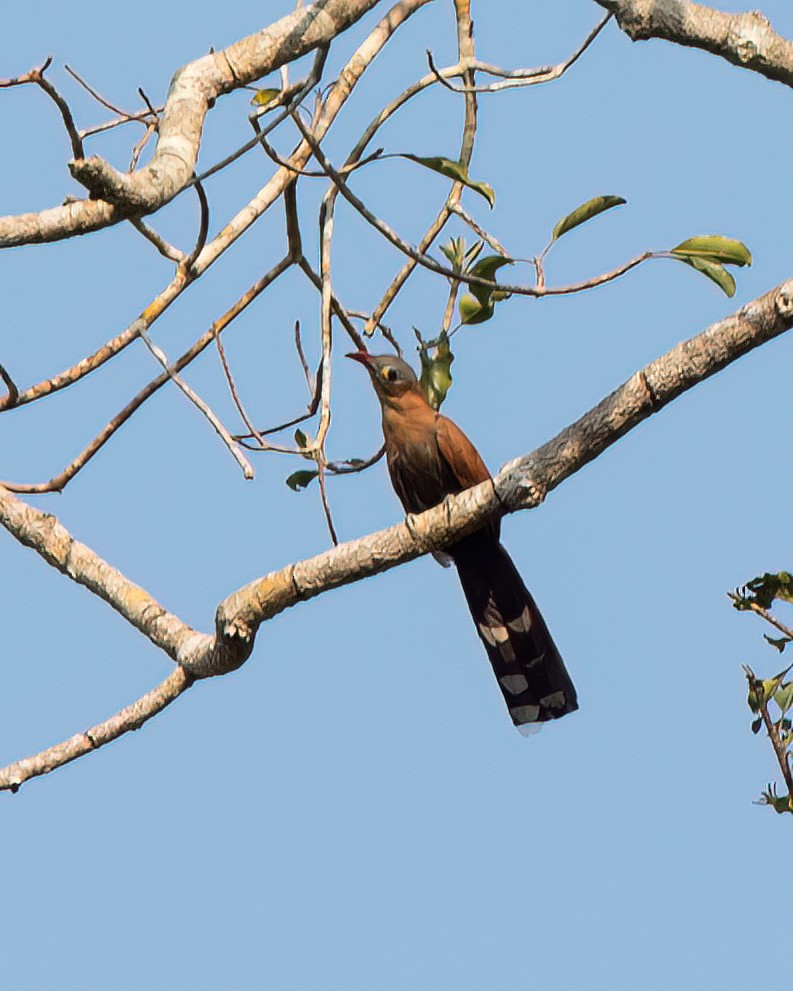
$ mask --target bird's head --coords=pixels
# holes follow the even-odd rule
[[[412,368],[402,359],[393,355],[371,355],[363,350],[345,355],[347,357],[357,361],[363,365],[369,373],[376,392],[382,403],[391,400],[397,400],[409,391],[417,389],[418,385],[418,379]]]

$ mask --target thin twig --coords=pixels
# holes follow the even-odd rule
[[[128,116],[125,115],[90,127],[81,129],[78,133],[83,140],[111,130],[124,125],[137,122],[147,124],[151,113],[148,109],[134,113]],[[155,108],[155,112],[162,112],[164,107]]]
[[[17,405],[19,396],[19,390],[15,383],[3,365],[0,363],[0,375],[7,389],[7,395],[3,398],[2,409],[12,409]]]
[[[333,189],[332,185],[321,204],[319,221],[320,233],[321,321],[321,359],[319,372],[320,390],[319,425],[312,447],[318,470],[318,479],[322,505],[332,542],[338,544],[325,482],[325,445],[331,419],[331,386],[332,318],[331,248],[334,224],[334,197],[329,195]]]
[[[256,429],[250,420],[238,393],[227,359],[224,346],[222,343],[220,335],[216,331],[215,336],[215,342],[221,363],[232,398],[239,413],[241,418],[253,437],[258,441],[260,448],[264,449],[270,446]],[[235,442],[238,440],[234,437]]]
[[[265,436],[281,432],[296,426],[312,418],[316,413],[319,406],[321,386],[321,366],[315,381],[314,391],[305,413],[277,425],[258,431],[261,435]],[[253,434],[235,436],[236,440],[249,450],[258,450],[245,443]],[[303,451],[297,452],[290,449],[271,446],[267,449],[284,453],[304,453]]]
[[[158,124],[159,118],[159,114],[145,92],[142,87],[138,87],[138,93],[145,104],[149,113]]]
[[[263,436],[268,436],[302,424],[314,416],[319,403],[318,394],[312,409],[289,420],[275,426],[256,431]],[[263,449],[259,446],[254,446],[249,443],[252,433],[247,435],[243,434],[234,436],[235,441],[251,452],[258,452]],[[269,444],[264,450],[275,453],[296,454],[301,454],[305,453],[292,447],[272,445]]]
[[[194,248],[181,264],[187,277],[195,275],[192,271],[194,263],[205,246],[208,234],[210,214],[208,200],[202,183],[195,177],[193,184],[199,199],[200,209],[200,219],[199,228]]]
[[[120,116],[129,119],[131,115],[127,114],[124,110],[113,104],[106,99],[93,88],[71,67],[67,64],[64,64],[65,71],[69,73],[76,82],[81,86],[99,103],[107,109]]]
[[[326,464],[323,452],[319,451],[317,457],[317,465],[318,469],[317,476],[321,500],[325,517],[332,543],[337,546],[339,542],[333,519],[326,486]]]
[[[479,225],[476,221],[467,211],[462,204],[458,202],[452,206],[452,211],[462,220],[484,241],[497,253],[506,258],[513,258],[510,254],[496,238]]]
[[[61,491],[98,452],[124,423],[153,395],[172,378],[168,372],[164,372],[144,387],[105,427],[83,451],[60,473],[45,483],[25,484],[10,482],[0,482],[4,487],[13,492],[34,494]],[[171,366],[174,372],[179,372],[190,364],[214,339],[216,332],[221,332],[247,308],[254,299],[291,266],[291,260],[286,256],[251,287],[185,352]]]
[[[328,53],[328,46],[320,46],[309,74],[303,81],[294,85],[289,93],[282,92],[278,98],[278,103],[284,102],[284,110],[275,116],[265,128],[260,128],[258,121],[263,112],[269,112],[274,108],[269,106],[251,114],[249,119],[256,134],[254,138],[245,143],[223,159],[199,175],[196,180],[203,181],[221,171],[259,145],[264,138],[288,118],[292,110],[301,103],[320,79]]]
[[[376,453],[369,458],[353,463],[349,461],[333,462],[328,462],[326,466],[327,471],[337,475],[359,473],[367,469],[377,463],[384,456],[386,449],[383,444]]]
[[[386,340],[394,349],[397,354],[401,357],[403,352],[401,346],[395,337],[390,327],[386,325],[379,320],[373,320],[373,315],[359,311],[347,310],[346,313],[349,318],[362,320],[368,326],[378,329]]]
[[[526,69],[507,70],[474,60],[470,66],[471,69],[495,76],[502,77],[505,81],[484,86],[471,86],[455,87],[448,81],[448,77],[460,74],[453,69],[440,70],[435,66],[431,52],[427,50],[428,65],[432,73],[444,87],[456,93],[491,93],[553,81],[561,77],[581,56],[592,43],[613,15],[609,12],[590,33],[582,44],[571,56],[557,65]]]
[[[21,76],[11,79],[0,80],[0,88],[29,84],[34,84],[40,87],[52,100],[58,108],[71,143],[73,157],[78,160],[83,158],[84,154],[81,136],[77,129],[70,109],[64,98],[60,96],[54,85],[47,80],[44,74],[51,65],[53,60],[53,56],[48,56],[42,65],[31,70]]]
[[[621,276],[651,258],[658,256],[657,252],[647,251],[610,271],[581,282],[558,287],[516,285],[496,282],[475,276],[470,273],[457,273],[416,250],[396,234],[392,228],[371,212],[349,188],[343,178],[333,167],[297,115],[292,116],[311,146],[315,156],[343,195],[366,220],[404,254],[425,268],[449,278],[457,278],[468,284],[530,297],[569,295],[600,286]]]
[[[753,612],[760,616],[784,635],[793,641],[793,629],[788,627],[780,621],[767,609],[755,602],[747,599],[736,593],[728,593],[728,596],[734,603],[739,604],[742,610],[748,610]]]
[[[132,153],[128,170],[130,172],[134,171],[138,164],[139,159],[142,152],[148,142],[157,129],[157,122],[149,122],[143,135],[133,147]]]
[[[331,300],[333,315],[338,318],[350,338],[359,350],[365,350],[365,344],[364,340],[350,320],[345,309],[333,294]],[[313,269],[307,259],[301,257],[297,264],[317,289],[322,292],[322,281],[320,277]]]
[[[313,396],[316,392],[316,379],[310,372],[306,358],[302,346],[300,320],[295,320],[295,344],[310,396]]]
[[[293,166],[285,159],[280,156],[262,134],[258,139],[264,151],[272,161],[280,167],[287,169],[297,176],[315,178],[329,178],[323,170],[313,170],[301,169]],[[339,173],[346,176],[381,157],[384,152],[384,148],[379,148],[365,158],[355,163],[342,165],[339,169]]]
[[[128,222],[144,237],[153,244],[161,255],[170,260],[177,263],[181,263],[185,257],[184,252],[172,245],[143,221],[142,219],[131,217]]]
[[[441,324],[441,333],[449,334],[453,317],[460,286],[459,280],[455,279],[450,281],[448,297]]]
[[[50,55],[45,60],[40,67],[35,68],[17,77],[0,79],[0,88],[9,88],[36,82],[35,75],[46,71],[51,65],[54,57]]]
[[[326,194],[320,210],[320,276],[322,285],[321,296],[321,359],[320,368],[321,382],[320,405],[320,421],[315,442],[317,450],[323,450],[330,423],[331,415],[330,405],[331,395],[332,309],[331,248],[334,224],[333,205]]]
[[[285,214],[288,254],[296,265],[303,257],[302,243],[297,206],[297,179],[287,185],[283,194]]]
[[[458,65],[449,71],[451,75],[461,75],[467,83],[474,84],[473,72],[465,69],[463,65],[472,63],[475,58],[473,27],[468,0],[455,0],[455,12],[457,31]],[[392,281],[373,312],[365,327],[365,333],[370,334],[375,326],[381,319],[416,268],[416,260],[410,257]],[[425,233],[418,246],[419,254],[424,255],[449,220],[454,205],[460,202],[463,187],[461,183],[454,182],[440,211]],[[465,109],[463,132],[458,159],[466,169],[470,164],[474,146],[477,122],[477,104],[475,94],[467,94],[464,101]],[[359,155],[363,149],[363,137],[355,149]],[[427,77],[417,84],[417,88],[423,85]],[[409,98],[407,89],[401,96]],[[437,82],[431,73],[429,80]],[[370,124],[370,136],[374,133]]]
[[[216,431],[242,470],[246,480],[253,480],[255,473],[250,463],[244,456],[228,431],[213,411],[198,395],[176,372],[170,364],[166,355],[151,339],[147,331],[142,330],[140,335],[147,347],[169,376],[174,383],[205,417]]]

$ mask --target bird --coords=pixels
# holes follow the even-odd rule
[[[538,724],[561,717],[579,708],[575,688],[541,614],[513,562],[500,541],[500,520],[488,524],[444,549],[455,564],[465,597],[513,723],[525,735],[538,730]],[[393,487],[407,514],[419,513],[438,505],[444,498],[492,478],[477,449],[457,425],[430,405],[411,366],[399,356],[373,355],[361,350],[345,355],[366,367],[380,403],[388,469]]]

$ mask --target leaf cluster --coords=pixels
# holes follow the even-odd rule
[[[791,762],[793,758],[793,724],[789,715],[793,702],[793,681],[784,681],[793,666],[792,664],[772,678],[758,679],[749,667],[745,667],[748,686],[747,704],[755,716],[751,726],[752,732],[757,735],[764,724],[787,783],[791,784]],[[784,795],[777,795],[775,785],[769,783],[761,795],[760,804],[772,806],[779,814],[786,812],[793,814],[793,788]]]
[[[436,339],[424,342],[418,329],[413,328],[419,343],[418,350],[421,365],[420,384],[430,405],[436,410],[440,408],[452,384],[451,365],[454,360],[454,356],[450,348],[449,337],[446,331],[442,331]]]
[[[761,795],[759,804],[771,806],[779,813],[793,813],[793,722],[790,717],[793,706],[793,680],[785,680],[793,668],[793,663],[771,678],[758,678],[749,666],[743,665],[748,685],[747,703],[753,715],[751,730],[757,735],[764,726],[788,790],[783,796],[777,794],[775,785],[769,783]],[[793,577],[785,571],[776,574],[766,573],[753,579],[730,596],[735,607],[741,611],[754,611],[785,635],[780,638],[765,636],[766,641],[781,653],[793,639],[793,632],[768,611],[775,600],[793,601]]]

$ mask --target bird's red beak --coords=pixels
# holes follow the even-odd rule
[[[372,356],[367,352],[361,351],[345,354],[345,357],[355,360],[369,369],[372,367]]]

